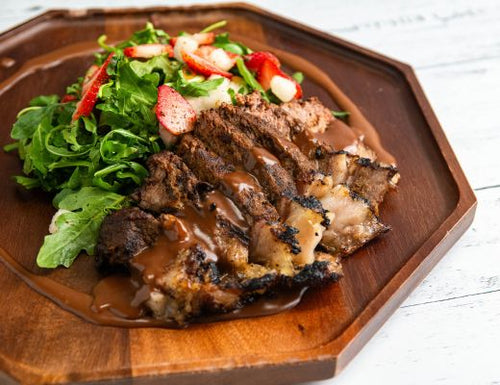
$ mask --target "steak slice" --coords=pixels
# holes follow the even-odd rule
[[[140,188],[132,195],[132,199],[138,202],[139,207],[149,211],[160,212],[166,209],[175,210],[181,210],[184,206],[187,200],[199,206],[200,198],[200,192],[204,190],[210,189],[210,187],[201,185],[200,182],[183,162],[180,158],[169,152],[162,152],[149,157],[147,161],[147,167],[149,171],[149,177],[145,180]]]
[[[96,249],[96,253],[99,265],[109,266],[127,264],[131,258],[143,250],[154,244],[160,233],[160,222],[153,216],[145,212],[138,208],[135,207],[131,208],[126,208],[112,213],[105,218],[101,226]]]
[[[331,177],[327,177],[322,180],[317,181],[307,187],[306,194],[314,195],[321,202],[324,209],[328,211],[328,215],[330,220],[330,225],[323,233],[323,237],[320,244],[330,252],[334,254],[340,253],[344,256],[350,254],[377,236],[391,229],[382,223],[379,219],[368,201],[353,192],[347,186],[340,184],[334,185],[333,181]]]
[[[194,134],[204,142],[207,146],[221,157],[234,165],[243,169],[255,176],[261,185],[269,200],[276,205],[283,197],[288,198],[293,198],[297,193],[295,183],[292,177],[281,165],[274,155],[270,153],[263,148],[257,146],[251,139],[235,126],[221,118],[216,110],[209,110],[201,113],[195,127]]]
[[[269,222],[277,222],[280,218],[278,213],[274,207],[267,199],[259,183],[250,175],[240,171],[236,171],[233,165],[223,160],[220,156],[209,150],[205,144],[199,139],[189,134],[183,136],[176,150],[183,160],[200,179],[208,181],[221,190],[234,201],[237,206],[246,214],[248,222],[252,223],[262,220]]]
[[[265,119],[265,105],[260,104],[258,111],[251,108],[224,104],[217,111],[223,120],[229,122],[242,131],[256,143],[270,151],[279,159],[280,163],[293,177],[296,183],[310,183],[317,172],[317,167],[314,161],[310,160],[294,143],[289,140],[287,136],[282,133],[282,122],[276,119]],[[273,109],[272,106],[267,109]]]
[[[318,160],[318,164],[321,171],[327,175],[331,175],[335,184],[345,184],[355,193],[369,201],[377,214],[379,205],[383,200],[387,192],[395,188],[399,179],[399,173],[395,167],[391,166],[383,166],[368,159],[342,152],[331,152],[321,156]]]

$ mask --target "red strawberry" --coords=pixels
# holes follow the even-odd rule
[[[75,95],[71,95],[67,94],[66,95],[65,94],[61,100],[61,103],[67,103],[78,99],[77,98]]]
[[[187,65],[193,72],[206,76],[214,75],[219,75],[228,78],[232,78],[233,74],[222,70],[215,66],[207,60],[202,58],[199,56],[192,53],[182,52],[182,58]]]
[[[91,113],[96,103],[100,87],[110,78],[106,71],[109,64],[114,54],[112,52],[107,58],[105,62],[96,70],[86,84],[83,85],[82,90],[82,96],[79,102],[77,103],[76,108],[73,114],[72,119],[74,121],[78,120],[82,116],[89,116]]]
[[[167,85],[161,85],[158,89],[158,100],[156,108],[156,116],[161,125],[160,130],[160,135],[165,131],[169,134],[176,136],[187,132],[192,131],[196,118],[196,113],[188,101],[172,88]]]
[[[240,56],[236,54],[228,51],[223,50],[221,51],[227,55],[227,60],[223,58],[221,65],[217,65],[217,63],[211,55],[217,49],[222,50],[218,48],[211,45],[205,45],[198,48],[194,53],[196,55],[202,58],[207,60],[216,66],[223,70],[228,70],[232,68],[236,63],[236,59]]]
[[[199,45],[206,45],[214,43],[215,39],[215,35],[212,31],[207,33],[197,33],[189,36],[191,37],[195,40],[196,40]],[[174,47],[179,36],[175,37],[171,37],[170,42],[173,48]]]
[[[270,60],[264,60],[260,68],[257,73],[257,79],[264,89],[267,90],[271,87],[271,81],[274,76],[283,76],[284,74],[274,62]],[[286,75],[283,77],[287,77]]]
[[[244,57],[247,68],[257,73],[261,68],[265,61],[270,61],[278,68],[282,67],[281,66],[279,59],[273,54],[269,52],[263,51],[254,52],[246,55]]]
[[[302,97],[302,89],[300,85],[291,77],[286,74],[282,71],[280,69],[273,61],[269,60],[265,60],[257,74],[257,79],[264,89],[267,90],[271,87],[271,81],[274,76],[280,76],[290,80],[294,82],[296,86],[296,93],[294,98],[298,99]]]
[[[144,44],[125,48],[123,52],[124,52],[125,56],[129,57],[138,58],[150,58],[164,54],[170,57],[173,57],[173,49],[171,45],[167,44]]]
[[[83,94],[90,81],[93,77],[99,68],[99,66],[95,64],[92,64],[87,70],[84,77],[82,84],[82,94]]]
[[[199,45],[206,45],[214,43],[215,39],[215,34],[212,32],[208,32],[206,33],[197,33],[192,35],[193,38],[197,41]]]

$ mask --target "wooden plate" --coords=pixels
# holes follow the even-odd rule
[[[195,31],[217,20],[228,19],[228,31],[301,55],[322,68],[358,105],[380,132],[385,146],[397,157],[402,177],[398,193],[391,193],[382,207],[382,219],[394,229],[344,262],[345,277],[337,284],[308,292],[301,304],[294,309],[274,316],[191,326],[187,330],[124,329],[92,325],[67,312],[29,288],[0,264],[0,382],[44,383],[89,382],[116,380],[120,383],[149,384],[281,384],[326,378],[340,371],[417,285],[472,222],[476,200],[438,123],[410,67],[336,38],[248,5],[228,4],[185,8],[166,8],[72,11],[50,11],[0,36],[0,105],[2,120],[0,144],[8,143],[10,129],[18,111],[33,97],[40,94],[61,93],[91,62],[96,38],[105,32],[111,41],[125,38],[150,20],[168,32]],[[92,259],[83,255],[72,269],[43,272],[36,269],[34,260],[53,213],[49,196],[39,192],[22,192],[9,177],[20,173],[21,165],[16,155],[0,152],[0,206],[1,220],[0,245],[27,268],[84,290],[96,277]],[[327,104],[333,105],[321,86],[305,80],[305,95],[318,95]],[[70,54],[64,47],[78,43],[77,54]],[[29,61],[36,70],[26,70]]]

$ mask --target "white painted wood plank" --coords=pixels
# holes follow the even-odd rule
[[[498,357],[498,341],[500,341],[500,329],[497,322],[500,317],[500,291],[484,295],[477,295],[399,309],[343,372],[334,379],[313,383],[309,385],[357,385],[376,384],[421,385],[437,384],[442,385],[491,385],[500,383],[500,367]]]
[[[429,100],[444,129],[451,144],[473,188],[480,188],[485,186],[500,185],[500,173],[497,159],[500,140],[500,121],[498,117],[500,96],[500,58],[497,58],[418,70],[417,73]]]
[[[500,253],[498,252],[500,244],[500,223],[497,219],[500,215],[500,189],[489,189],[477,192],[477,196],[480,203],[477,209],[476,218],[470,229],[431,272],[417,289],[409,297],[402,306],[412,306],[419,304],[482,293],[485,294],[492,291],[500,291]]]

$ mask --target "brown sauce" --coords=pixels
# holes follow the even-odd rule
[[[240,170],[236,170],[236,171],[226,174],[223,179],[222,184],[222,189],[225,194],[230,197],[237,195],[241,192],[245,190],[260,190],[260,185],[256,178],[248,172]]]
[[[217,219],[220,214],[237,224],[239,223],[248,228],[241,213],[234,204],[229,204],[230,200],[226,198],[219,192],[210,192],[203,201],[200,208],[193,205],[187,205],[180,211],[174,215],[170,214],[165,214],[160,217],[163,228],[163,232],[154,245],[141,252],[132,259],[131,264],[134,269],[141,273],[144,281],[154,289],[156,279],[163,276],[169,265],[174,262],[179,252],[199,245],[213,262],[217,262],[219,255],[224,255],[224,250],[220,249],[216,241],[217,235]]]
[[[91,307],[92,312],[100,313],[105,310],[108,310],[115,315],[121,318],[130,319],[137,319],[143,316],[143,305],[148,299],[150,295],[150,289],[139,280],[134,279],[128,275],[114,274],[100,280],[94,287],[92,291],[93,301]]]
[[[35,291],[53,301],[62,308],[91,323],[108,326],[133,328],[146,327],[179,328],[178,324],[144,316],[137,306],[145,300],[144,289],[129,276],[112,276],[104,278],[97,283],[92,294],[81,292],[55,281],[49,277],[35,274],[21,265],[1,247],[0,249],[0,261],[13,273]],[[271,298],[263,298],[243,308],[224,314],[209,316],[198,319],[196,323],[221,321],[270,315],[294,308],[300,301],[307,288],[303,289],[280,293]],[[125,289],[127,296],[115,295]]]
[[[340,151],[341,150],[346,150],[350,147],[354,145],[358,142],[358,137],[349,126],[339,119],[334,119],[323,133],[317,133],[313,134],[314,139],[319,142],[324,142],[332,146],[334,150]]]
[[[270,152],[264,148],[260,147],[253,147],[250,152],[246,154],[246,158],[244,164],[245,169],[250,172],[254,170],[260,166],[271,166],[279,164],[279,160]]]

